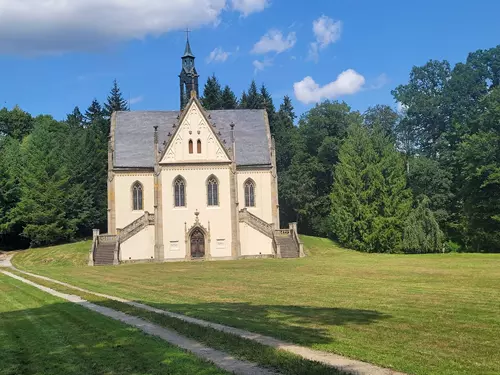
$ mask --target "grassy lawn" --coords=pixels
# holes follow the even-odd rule
[[[159,340],[141,333],[140,331],[52,296],[4,275],[0,273],[0,375],[48,374],[52,375],[131,374],[183,374],[187,375],[196,374],[214,375],[227,373]]]
[[[223,351],[241,359],[257,363],[261,366],[276,371],[281,374],[292,375],[342,375],[342,373],[322,364],[304,359],[293,354],[276,349],[245,339],[206,327],[202,327],[160,314],[151,312],[122,303],[81,291],[19,272],[15,270],[11,272],[34,282],[64,293],[77,295],[90,302],[142,318],[160,326],[175,330],[182,335],[204,343],[209,347]]]
[[[309,257],[297,260],[250,260],[240,261],[122,265],[118,267],[86,267],[89,243],[74,244],[46,249],[37,249],[18,254],[14,258],[14,264],[18,267],[97,291],[120,296],[177,312],[266,334],[318,349],[334,352],[413,374],[500,374],[500,286],[500,256],[479,254],[394,255],[364,254],[338,248],[328,240],[303,237]]]

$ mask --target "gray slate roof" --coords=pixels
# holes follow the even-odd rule
[[[129,112],[116,112],[115,147],[115,154],[114,167],[154,167],[154,126],[158,126],[159,144],[163,150],[163,142],[168,142],[168,133],[174,134],[173,123],[178,126],[180,111],[131,111]],[[230,127],[231,122],[235,124],[236,160],[238,166],[251,165],[271,165],[271,159],[264,110],[217,110],[213,111],[207,111],[211,118],[209,122],[215,126],[215,133],[221,132],[220,139],[225,141],[226,148],[231,148]]]

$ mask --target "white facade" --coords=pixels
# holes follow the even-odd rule
[[[237,167],[232,151],[234,144],[224,144],[196,98],[192,98],[182,115],[180,122],[166,144],[162,152],[156,145],[157,159],[155,170],[113,170],[108,189],[110,233],[122,233],[130,228],[132,223],[144,216],[146,211],[154,217],[154,225],[147,225],[120,245],[120,261],[167,261],[201,259],[210,260],[249,257],[274,256],[273,239],[263,234],[247,223],[239,221],[239,212],[249,202],[248,212],[277,229],[278,227],[277,187],[275,165]],[[269,142],[269,152],[273,153],[269,129],[267,123],[267,134]],[[140,196],[134,189],[140,187]],[[247,198],[245,194],[245,184],[247,184]],[[155,193],[157,201],[155,208]]]

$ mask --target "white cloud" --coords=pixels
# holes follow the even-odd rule
[[[208,64],[212,62],[225,62],[231,54],[232,53],[224,51],[221,47],[217,47],[210,53],[206,60],[207,64]]]
[[[21,54],[56,54],[71,51],[85,51],[99,49],[114,43],[134,39],[141,39],[147,36],[157,36],[170,31],[182,29],[186,27],[195,28],[207,25],[217,25],[220,20],[221,12],[233,10],[247,15],[264,9],[267,1],[257,0],[110,0],[0,0],[0,53]]]
[[[316,41],[310,44],[309,54],[309,58],[317,62],[319,58],[319,51],[325,48],[329,45],[339,40],[341,36],[342,28],[342,21],[336,21],[324,15],[313,21],[313,30],[316,40]]]
[[[129,105],[131,105],[139,103],[143,101],[144,99],[145,98],[141,95],[142,96],[135,97],[130,99],[129,101]]]
[[[261,37],[261,38],[254,46],[251,52],[255,54],[265,54],[271,52],[281,53],[293,47],[297,41],[295,32],[290,32],[285,39],[282,32],[278,30],[270,30],[268,33]]]
[[[383,73],[376,77],[374,81],[370,87],[370,89],[379,89],[383,87],[389,83],[390,81],[388,76],[384,73]]]
[[[326,99],[334,99],[344,95],[351,95],[356,93],[362,89],[366,79],[361,75],[352,69],[349,69],[339,74],[336,80],[321,87],[309,76],[305,77],[302,81],[294,83],[294,92],[297,100],[305,104],[316,103]]]
[[[269,4],[269,0],[232,0],[232,5],[233,9],[238,11],[244,15],[244,16],[248,16],[250,13],[257,12],[264,10]]]
[[[272,59],[265,59],[261,61],[257,60],[255,60],[253,61],[253,65],[255,69],[254,72],[255,74],[260,71],[263,71],[265,68],[273,65],[273,63]]]

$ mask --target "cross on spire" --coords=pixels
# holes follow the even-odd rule
[[[184,55],[183,57],[193,57],[194,59],[194,56],[191,50],[189,39],[189,33],[193,30],[191,30],[188,28],[186,28],[184,32],[186,33],[186,45]]]
[[[193,30],[191,30],[187,27],[184,32],[186,33],[186,40],[189,41],[189,33]]]

